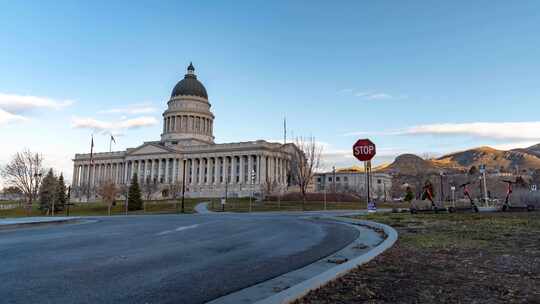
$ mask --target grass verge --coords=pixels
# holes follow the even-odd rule
[[[400,233],[399,239],[395,246],[372,261],[352,271],[343,277],[307,295],[295,303],[494,303],[540,303],[540,212],[529,213],[519,213],[441,214],[422,214],[418,215],[402,214],[376,214],[368,216],[368,219],[391,225]]]
[[[275,201],[271,201],[255,202],[253,199],[251,208],[252,212],[264,212],[287,211],[318,211],[325,210],[325,203],[318,201],[307,201],[303,207],[302,201],[283,201],[279,202]],[[249,198],[229,198],[225,206],[225,211],[230,212],[249,212]],[[366,204],[362,202],[326,202],[326,210],[361,210],[367,208]],[[401,203],[377,203],[378,208],[408,208],[408,205]],[[222,207],[219,199],[211,199],[209,209],[213,211],[222,211]]]
[[[129,211],[128,214],[163,214],[180,212],[181,208],[181,200],[162,200],[160,201],[149,201],[145,202],[145,210],[135,211]],[[94,202],[90,203],[77,203],[69,208],[69,216],[104,216],[108,215],[108,209],[106,204],[99,202]],[[18,208],[4,210],[0,208],[0,218],[15,217],[23,217],[27,216],[27,211],[22,207],[16,207]],[[185,213],[194,213],[194,206],[198,203],[205,200],[201,199],[185,199]],[[111,211],[111,215],[125,215],[125,206],[124,201],[117,201]],[[45,216],[38,208],[38,205],[34,203],[30,216]],[[67,215],[67,210],[65,207],[64,211],[58,212],[55,214],[58,216],[63,216]]]

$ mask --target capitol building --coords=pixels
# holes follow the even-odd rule
[[[167,108],[163,113],[163,130],[159,141],[145,142],[138,147],[116,152],[94,153],[92,159],[90,154],[76,154],[74,159],[73,188],[79,190],[79,199],[85,198],[87,192],[91,192],[89,200],[96,200],[96,190],[99,185],[107,181],[111,181],[118,185],[128,185],[136,173],[140,184],[155,183],[155,193],[150,194],[154,200],[170,196],[171,185],[185,185],[185,193],[187,197],[243,197],[251,195],[252,191],[257,195],[267,192],[285,191],[290,180],[290,170],[291,158],[296,148],[293,144],[274,143],[261,140],[244,142],[215,144],[213,133],[214,118],[206,89],[196,76],[194,67],[191,63],[184,78],[176,84],[167,103]]]

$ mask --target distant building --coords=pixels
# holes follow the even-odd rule
[[[157,199],[169,196],[168,185],[185,183],[186,197],[242,197],[249,196],[253,191],[256,196],[270,187],[275,191],[285,191],[290,180],[290,160],[295,148],[293,144],[274,143],[261,140],[243,142],[215,144],[213,134],[214,118],[206,89],[196,76],[194,67],[190,64],[184,78],[175,85],[163,116],[163,132],[159,141],[146,142],[138,147],[116,152],[94,153],[92,160],[89,153],[75,155],[74,161],[73,182],[75,198],[95,200],[97,187],[106,181],[111,181],[119,185],[128,185],[133,177],[137,173],[139,183],[143,185],[147,183],[158,184],[158,189],[150,196]]]
[[[322,192],[326,190],[328,192],[339,192],[356,193],[363,196],[366,195],[366,176],[364,172],[354,168],[337,169],[336,172],[331,171],[329,172],[315,173],[312,185],[314,192]],[[392,176],[385,173],[377,173],[375,172],[371,174],[371,194],[374,198],[383,199],[390,199],[390,192],[392,184]]]

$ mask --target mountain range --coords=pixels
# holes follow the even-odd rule
[[[442,156],[437,158],[425,159],[413,154],[404,154],[397,156],[393,163],[376,167],[373,171],[398,173],[408,175],[415,175],[419,173],[437,173],[442,170],[446,172],[463,172],[468,170],[473,166],[478,167],[483,164],[489,171],[510,172],[540,169],[540,143],[531,147],[508,150],[500,150],[485,146],[448,154]]]

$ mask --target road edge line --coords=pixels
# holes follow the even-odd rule
[[[315,290],[336,279],[343,276],[353,269],[370,261],[394,245],[398,238],[398,232],[391,226],[376,222],[371,221],[334,217],[328,217],[331,219],[356,225],[361,225],[384,231],[386,237],[384,241],[371,250],[349,261],[339,265],[305,281],[293,286],[278,293],[262,300],[255,302],[257,304],[285,304],[290,303],[304,296],[311,291]]]

